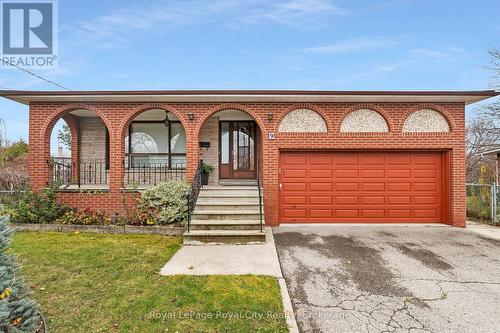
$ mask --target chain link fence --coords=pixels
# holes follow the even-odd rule
[[[467,184],[467,217],[473,220],[477,220],[492,224],[500,224],[500,194],[499,192],[500,188],[498,185],[480,184]]]

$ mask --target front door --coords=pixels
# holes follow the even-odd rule
[[[256,179],[256,147],[257,143],[256,134],[256,123],[253,121],[220,121],[219,132],[219,177],[222,179]]]

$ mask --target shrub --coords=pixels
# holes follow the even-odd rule
[[[468,196],[467,199],[467,217],[475,219],[484,220],[491,220],[491,206],[489,202],[483,200],[478,196]]]
[[[20,140],[2,149],[0,153],[0,164],[4,164],[13,161],[19,157],[28,155],[28,145],[24,140]]]
[[[61,217],[70,210],[70,208],[57,202],[58,186],[57,184],[53,184],[50,188],[44,189],[42,193],[38,193],[28,189],[21,197],[16,205],[11,207],[8,207],[11,215],[11,221],[14,223],[38,223],[42,224],[47,223],[52,223]]]
[[[187,204],[187,195],[190,187],[189,184],[183,181],[170,181],[161,183],[142,192],[138,207],[139,221],[143,224],[151,225],[156,224],[161,225],[186,222],[188,213]]]
[[[7,255],[6,252],[10,246],[11,238],[13,230],[7,226],[8,218],[5,216],[0,217],[0,332],[35,332],[38,328],[39,318],[38,305],[28,298],[28,289],[24,281],[20,276],[19,266],[15,263],[15,258],[11,255]]]
[[[111,220],[107,217],[105,213],[98,211],[99,212],[93,211],[89,206],[83,210],[71,210],[67,212],[55,222],[57,223],[73,225],[106,225],[111,224]]]

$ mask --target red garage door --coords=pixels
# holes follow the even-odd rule
[[[442,222],[442,204],[443,200],[442,179],[442,154],[431,152],[373,152],[368,153],[352,152],[345,153],[333,152],[281,152],[280,157],[280,223],[329,222]]]

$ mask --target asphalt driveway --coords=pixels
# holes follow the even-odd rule
[[[500,241],[478,235],[464,229],[435,226],[337,226],[280,227],[274,230],[279,258],[295,311],[299,328],[303,332],[500,332]]]

